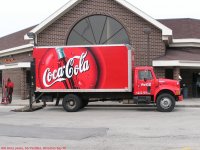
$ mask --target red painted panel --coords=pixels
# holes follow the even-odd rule
[[[126,46],[101,46],[79,47],[65,47],[51,47],[47,48],[39,47],[34,48],[33,55],[35,59],[36,63],[36,88],[39,89],[128,89],[128,50]]]

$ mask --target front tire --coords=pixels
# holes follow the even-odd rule
[[[64,110],[68,112],[74,112],[78,111],[81,107],[82,105],[82,101],[80,97],[76,95],[72,94],[69,94],[65,96],[62,103]]]
[[[162,94],[158,96],[157,99],[156,103],[157,107],[157,110],[161,112],[170,112],[174,110],[175,104],[175,99],[172,95],[168,94]]]

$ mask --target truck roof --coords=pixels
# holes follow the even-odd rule
[[[111,44],[107,45],[106,44],[102,45],[67,45],[53,46],[35,46],[35,48],[39,47],[40,48],[48,48],[51,47],[49,48],[54,47],[102,47],[117,46],[125,46],[129,48],[130,47],[132,47],[128,44]]]
[[[150,69],[148,68],[153,69],[153,67],[151,66],[136,66],[135,69],[140,69],[145,70],[146,68]]]

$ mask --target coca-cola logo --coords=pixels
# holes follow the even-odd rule
[[[79,56],[73,56],[73,57],[68,59],[66,63],[66,65],[62,66],[61,65],[58,69],[46,68],[43,74],[43,83],[46,88],[50,87],[56,83],[59,82],[65,81],[67,77],[68,80],[74,76],[76,76],[89,70],[90,69],[90,65],[88,60],[85,60],[87,56],[88,53],[86,51],[84,54],[84,52]],[[75,63],[75,61],[77,62],[78,60],[78,63]]]

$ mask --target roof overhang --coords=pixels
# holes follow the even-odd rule
[[[33,44],[28,44],[24,45],[12,48],[3,50],[0,51],[0,57],[2,57],[12,55],[21,53],[28,52],[33,50]]]
[[[131,4],[125,0],[114,0],[125,7],[131,11],[147,21],[158,28],[162,31],[162,35],[165,36],[172,36],[172,30],[159,22],[159,21],[156,20],[142,11]]]
[[[132,12],[141,17],[156,27],[162,31],[163,39],[166,39],[166,37],[172,36],[172,30],[167,27],[151,17],[139,9],[135,7],[131,4],[125,0],[114,0],[118,3],[122,5],[126,8],[130,10]],[[46,19],[33,29],[29,32],[35,33],[36,35],[42,31],[47,27],[50,25],[59,18],[69,11],[75,6],[81,2],[83,1],[81,0],[71,0],[62,7]],[[26,34],[24,37],[25,40],[29,40],[32,38],[29,38]]]
[[[30,68],[31,64],[30,66],[30,62],[18,62],[20,63],[16,63],[6,64],[0,65],[0,70],[10,69],[23,68]]]
[[[200,39],[190,38],[186,39],[173,39],[172,43],[168,46],[170,47],[200,47]]]
[[[180,67],[195,68],[200,68],[200,61],[184,60],[153,60],[153,66],[156,67]]]

